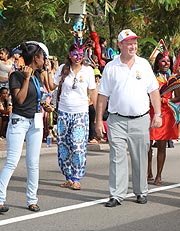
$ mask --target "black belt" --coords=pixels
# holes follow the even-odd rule
[[[135,116],[125,116],[118,113],[113,113],[119,116],[131,119],[134,119],[142,117],[150,112],[148,110],[147,112],[141,115]]]

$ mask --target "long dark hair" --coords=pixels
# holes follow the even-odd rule
[[[38,55],[43,54],[43,51],[41,47],[35,44],[32,44],[22,43],[19,48],[21,51],[22,49],[22,56],[24,60],[25,64],[26,65],[30,65],[32,63],[34,55],[35,56],[40,56]]]
[[[7,60],[10,56],[10,49],[6,47],[5,48],[1,48],[0,51],[3,51],[7,56]]]
[[[55,103],[58,103],[60,94],[61,94],[61,91],[62,85],[65,79],[69,74],[70,72],[70,68],[72,64],[72,61],[68,54],[65,60],[65,63],[63,67],[60,75],[61,77],[61,79],[58,86],[57,95],[57,102]],[[72,44],[69,49],[69,54],[72,51],[79,49],[83,49],[84,47],[84,45],[79,45],[77,49],[77,45],[76,44]],[[84,60],[81,62],[85,65],[86,65]]]
[[[157,55],[154,63],[153,70],[155,74],[158,74],[159,70],[159,60],[163,58],[165,56],[161,53],[157,53],[159,54]],[[171,71],[172,73],[173,61],[173,60],[171,56],[169,56],[170,62],[170,67],[169,68]]]

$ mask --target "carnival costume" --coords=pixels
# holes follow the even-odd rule
[[[161,104],[162,114],[162,126],[159,128],[150,128],[150,140],[170,140],[177,139],[178,137],[178,130],[177,123],[179,123],[180,119],[180,107],[172,102],[168,100],[172,98],[172,91],[180,86],[180,77],[177,77],[173,75],[171,75],[167,72],[163,74],[161,73],[157,73],[157,79],[159,84],[159,88],[161,97],[161,101],[162,105]],[[151,119],[152,119],[154,115],[154,110],[153,112],[152,104],[150,108],[150,113]]]

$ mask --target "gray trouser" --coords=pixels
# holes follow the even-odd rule
[[[150,140],[149,135],[150,119],[149,114],[139,118],[131,119],[119,116],[114,114],[110,114],[107,121],[108,129],[108,139],[110,146],[110,155],[109,178],[109,184],[110,196],[120,201],[122,201],[126,196],[128,189],[129,174],[128,169],[128,164],[127,147],[130,154],[131,159],[132,173],[132,177],[133,191],[135,195],[141,195],[139,194],[147,195],[148,190],[147,177],[148,153]]]

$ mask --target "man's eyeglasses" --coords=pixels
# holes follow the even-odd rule
[[[76,77],[75,77],[73,81],[72,89],[77,89],[77,83],[78,81]]]
[[[71,51],[70,53],[71,57],[76,59],[79,58],[83,58],[84,57],[84,53],[82,53],[75,51]]]

